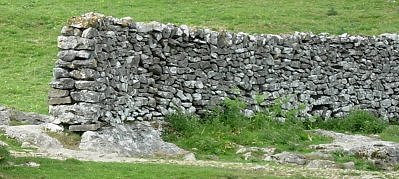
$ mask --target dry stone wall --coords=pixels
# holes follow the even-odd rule
[[[395,34],[385,34],[378,36],[352,36],[344,34],[337,36],[325,34],[314,35],[310,33],[296,33],[288,35],[272,35],[266,34],[254,35],[243,33],[217,32],[206,29],[191,28],[185,25],[177,26],[170,24],[133,22],[131,18],[118,19],[94,13],[89,13],[79,17],[72,18],[62,30],[58,40],[59,51],[49,94],[50,113],[61,122],[68,124],[86,124],[104,122],[112,124],[138,120],[152,120],[161,119],[166,115],[179,109],[192,113],[200,114],[226,97],[240,97],[250,104],[249,109],[257,109],[256,96],[263,93],[268,98],[260,105],[266,105],[280,97],[289,97],[291,106],[300,103],[305,104],[307,113],[325,116],[340,116],[354,109],[368,109],[388,118],[399,117],[399,36]]]

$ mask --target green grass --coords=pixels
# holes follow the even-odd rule
[[[261,112],[252,117],[245,117],[240,111],[245,108],[245,104],[237,100],[233,100],[227,99],[220,107],[206,116],[202,117],[187,115],[181,113],[173,114],[167,118],[169,125],[165,131],[164,135],[164,139],[168,141],[176,144],[181,147],[195,152],[199,158],[206,159],[206,156],[215,155],[224,160],[242,161],[241,156],[234,153],[237,151],[237,145],[264,147],[273,147],[280,151],[308,152],[312,150],[307,147],[312,144],[318,144],[331,142],[331,139],[324,137],[305,131],[301,121],[297,120],[293,114],[292,119],[287,118],[285,122],[276,121],[276,111],[281,111],[276,107],[272,110]]]
[[[186,166],[170,164],[130,163],[113,163],[91,162],[84,162],[73,159],[68,159],[64,161],[40,158],[17,158],[13,160],[16,164],[20,164],[32,161],[42,165],[38,168],[20,167],[14,166],[0,167],[0,178],[80,178],[84,179],[89,178],[108,178],[112,179],[119,178],[279,178],[263,171],[259,171],[235,169],[227,169],[207,167],[191,166]],[[295,179],[302,176],[296,176]]]
[[[343,117],[339,118],[323,119],[319,118],[314,122],[307,123],[307,127],[311,128],[319,128],[328,130],[332,130],[340,132],[347,132],[365,134],[377,134],[382,132],[388,127],[389,123],[383,119],[379,118],[370,112],[363,110],[357,110],[349,112],[349,114]]]
[[[21,147],[21,142],[18,141],[14,139],[12,139],[5,135],[6,134],[2,131],[0,131],[0,141],[4,142],[9,145],[6,147],[8,150],[12,150],[19,151],[24,150]]]
[[[163,0],[119,1],[115,2],[103,1],[69,0],[65,1],[55,0],[24,0],[18,1],[0,0],[0,103],[20,110],[37,112],[47,114],[47,92],[57,52],[56,39],[61,28],[70,17],[80,15],[87,12],[94,11],[117,17],[131,16],[138,21],[158,21],[166,23],[187,24],[193,26],[209,27],[215,29],[226,29],[232,31],[243,31],[253,33],[290,33],[296,31],[312,32],[316,33],[325,32],[336,34],[347,32],[351,34],[364,34],[373,35],[388,32],[397,32],[399,28],[399,3],[392,3],[385,0],[342,0],[320,1],[299,0],[271,1],[256,0],[252,1],[242,0],[232,2],[224,0],[218,1],[212,0],[196,1],[192,0],[182,1]],[[332,8],[336,11],[336,15],[328,15]]]
[[[313,122],[307,121],[304,124],[305,128],[310,129],[320,129],[331,130],[339,132],[348,133],[368,135],[371,134],[377,134],[383,140],[388,141],[399,142],[399,126],[396,119],[391,121],[388,121],[378,117],[371,113],[367,111],[361,110],[356,110],[349,113],[349,114],[343,117],[339,118],[324,119],[318,118]]]
[[[372,163],[372,162],[354,155],[347,154],[344,152],[340,151],[336,151],[332,153],[332,155],[334,159],[338,164],[342,164],[348,162],[354,162],[356,170],[360,170],[376,171],[380,171],[383,169]]]
[[[382,140],[398,142],[399,144],[399,126],[397,125],[392,125],[390,126],[389,126],[385,129],[379,134]]]

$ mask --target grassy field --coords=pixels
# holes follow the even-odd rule
[[[185,0],[173,1],[146,0],[142,1],[88,1],[30,0],[19,1],[13,0],[0,0],[0,104],[26,111],[32,111],[47,114],[47,96],[48,84],[51,78],[57,51],[56,44],[56,38],[59,34],[60,29],[70,17],[80,15],[87,12],[94,11],[117,17],[131,16],[137,21],[156,21],[167,22],[235,31],[242,31],[254,33],[290,33],[296,31],[301,31],[318,33],[325,32],[336,34],[347,32],[351,34],[364,34],[373,35],[388,32],[398,32],[399,26],[399,3],[388,0],[338,0],[324,1],[302,0],[269,1],[259,0],[250,1],[244,0],[232,2],[223,0],[215,1],[206,0],[202,1]]]
[[[263,171],[255,171],[236,169],[227,169],[208,167],[186,166],[167,164],[152,164],[148,163],[144,164],[136,163],[113,163],[91,162],[83,162],[73,159],[69,159],[65,161],[40,158],[18,158],[16,162],[19,163],[24,163],[29,161],[33,161],[42,165],[38,168],[22,167],[16,167],[0,168],[0,178],[72,178],[76,179],[101,178],[105,179],[108,178],[112,179],[123,178],[277,178]],[[302,178],[301,176],[291,177],[294,178]]]

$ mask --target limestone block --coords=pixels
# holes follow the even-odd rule
[[[73,79],[69,78],[59,78],[61,79],[56,79],[51,82],[50,85],[52,87],[56,89],[73,89],[74,87],[74,85],[75,81]]]
[[[58,39],[58,46],[60,49],[69,50],[67,49],[85,50],[94,50],[95,45],[95,41],[93,39],[89,39],[73,36],[59,36]]]

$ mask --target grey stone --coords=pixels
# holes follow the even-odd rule
[[[59,50],[57,57],[58,55],[58,58],[64,61],[65,61],[69,62],[74,60],[77,54],[77,51],[73,50],[61,50],[60,52]]]
[[[81,50],[82,51],[77,51],[76,56],[77,57],[81,59],[89,59],[91,57],[92,53],[91,51]]]
[[[71,96],[74,101],[86,102],[90,102],[94,103],[99,102],[103,99],[103,97],[102,93],[100,93],[92,91],[84,90],[80,90],[82,91],[75,92],[71,92]]]
[[[100,123],[97,123],[93,124],[86,124],[74,125],[70,125],[69,127],[69,131],[93,131],[97,130],[101,127]]]
[[[94,132],[92,131],[85,132],[82,136],[82,139],[79,147],[81,150],[92,151],[103,153],[115,153],[121,156],[135,157],[150,156],[175,156],[187,153],[173,144],[165,142],[161,139],[160,135],[161,133],[153,128],[151,126],[148,122],[137,122],[133,124],[119,124],[112,127],[103,128],[99,131]]]
[[[97,60],[95,59],[87,59],[83,60],[75,60],[71,62],[65,62],[61,60],[58,60],[57,63],[58,66],[61,67],[72,69],[85,68],[93,68],[93,69],[97,67]]]
[[[392,103],[391,104],[391,99],[385,99],[381,101],[380,104],[382,108],[386,108],[390,107]]]
[[[72,105],[62,105],[50,106],[49,108],[49,112],[55,119],[54,123],[76,124],[81,123],[96,122],[100,116],[101,113],[99,105],[86,103],[76,103]]]
[[[188,161],[196,161],[196,157],[195,157],[194,153],[189,153],[185,155],[184,154],[183,160]]]
[[[65,36],[72,36],[74,33],[74,28],[69,26],[63,26],[61,30],[61,34]]]
[[[55,79],[66,78],[70,77],[69,76],[69,74],[68,70],[61,68],[54,68],[53,71],[53,75]]]
[[[48,93],[48,97],[52,98],[56,98],[65,97],[69,95],[69,90],[52,89],[51,89],[50,89]]]
[[[69,96],[67,97],[55,97],[49,98],[48,103],[50,105],[64,104],[68,104],[72,103],[72,101],[70,97]]]
[[[87,68],[82,68],[84,69],[74,70],[70,72],[70,76],[76,79],[85,80],[92,80],[97,78],[98,76],[99,78],[99,74],[96,70]]]
[[[85,50],[94,50],[94,47],[95,41],[91,39],[81,38],[82,37],[68,36],[59,36],[58,39],[58,46],[60,49],[69,50],[67,49]]]
[[[100,91],[99,90],[103,88],[98,82],[94,81],[76,81],[75,84],[75,88],[81,90]]]
[[[31,112],[26,112],[15,110],[9,110],[10,118],[10,119],[14,119],[13,120],[28,124],[36,124],[34,125],[45,123],[49,123],[54,121],[54,118],[51,116],[39,114]]]
[[[44,123],[39,125],[42,127],[42,130],[46,131],[59,133],[64,131],[64,128],[61,126],[51,123]]]
[[[11,117],[11,110],[7,108],[0,105],[0,125],[8,125]]]
[[[82,32],[82,37],[84,38],[88,38],[90,39],[98,36],[99,34],[98,30],[95,28],[90,27],[86,29]]]
[[[56,89],[73,89],[74,87],[74,83],[76,82],[72,79],[68,78],[61,78],[59,79],[53,80],[50,84],[50,86]]]
[[[45,149],[53,149],[62,148],[62,146],[60,142],[55,139],[52,138],[42,131],[42,127],[39,125],[22,125],[18,126],[0,126],[1,130],[5,131],[5,135],[10,136],[8,137],[16,139],[21,142],[25,142],[38,147]]]
[[[305,165],[307,161],[307,159],[303,156],[301,155],[288,152],[281,152],[283,153],[276,154],[271,156],[273,160],[274,160],[280,163],[288,163],[300,165]]]

